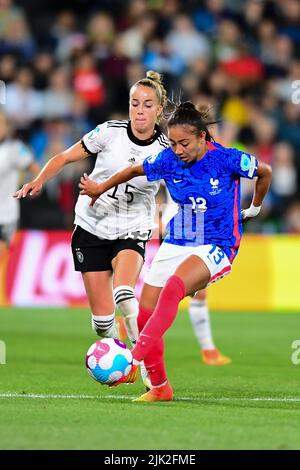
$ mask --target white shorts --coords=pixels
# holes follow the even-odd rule
[[[165,284],[169,277],[173,275],[180,264],[191,255],[195,255],[199,257],[204,261],[210,272],[211,276],[208,285],[222,278],[231,272],[231,263],[223,250],[215,245],[203,245],[195,247],[180,246],[166,243],[163,243],[156,254],[149,269],[144,278],[144,282],[152,286],[159,287],[164,287]]]

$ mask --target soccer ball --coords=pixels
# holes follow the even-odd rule
[[[105,339],[99,340],[92,344],[87,353],[86,358],[86,364],[87,370],[91,377],[102,384],[111,385],[129,373],[131,368],[133,358],[131,353],[126,344],[116,339],[106,338]]]

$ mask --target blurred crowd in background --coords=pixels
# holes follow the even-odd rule
[[[271,164],[273,168],[272,187],[259,217],[249,223],[245,230],[263,233],[300,233],[300,0],[182,0],[77,0],[56,2],[49,0],[0,0],[0,78],[6,85],[6,102],[3,108],[10,120],[15,134],[31,147],[40,165],[44,165],[50,157],[74,143],[100,122],[110,119],[127,119],[128,93],[132,84],[144,76],[146,70],[152,69],[162,73],[170,97],[178,97],[211,107],[216,117],[221,119],[217,140],[228,146],[235,146],[253,154],[260,160]],[[93,166],[93,157],[87,163],[70,165],[56,178],[48,184],[41,198],[32,201],[22,200],[21,228],[68,228],[72,226],[74,205],[78,194],[78,181],[83,171],[89,171],[88,165]],[[243,186],[243,207],[251,202],[253,185],[247,182]]]

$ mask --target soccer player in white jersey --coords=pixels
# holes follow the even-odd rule
[[[154,221],[155,197],[160,182],[150,182],[144,177],[116,186],[109,191],[91,208],[89,196],[79,196],[75,209],[75,228],[72,238],[72,249],[76,271],[81,271],[92,315],[92,326],[100,337],[118,337],[117,326],[115,320],[115,303],[124,315],[129,339],[134,345],[138,336],[137,320],[138,310],[138,303],[134,295],[134,288],[143,264],[146,243],[150,237]],[[90,176],[95,181],[102,182],[114,173],[131,163],[141,162],[150,155],[155,155],[169,146],[168,142],[158,125],[167,101],[167,95],[159,74],[149,70],[145,77],[131,87],[130,94],[129,114],[130,120],[109,121],[99,125],[74,145],[61,153],[52,157],[35,179],[21,188],[16,194],[18,198],[35,195],[40,192],[45,182],[56,175],[66,164],[86,158],[90,155],[97,156],[94,169]],[[145,379],[144,384],[151,385]]]
[[[0,189],[0,261],[6,252],[12,237],[17,227],[19,216],[19,202],[11,198],[17,189],[20,176],[20,172],[28,170],[35,176],[39,173],[40,169],[39,165],[35,161],[33,155],[29,148],[19,140],[10,138],[9,126],[7,118],[3,112],[0,112],[0,178],[1,182]]]

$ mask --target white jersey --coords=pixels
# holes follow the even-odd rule
[[[0,143],[0,182],[0,225],[15,223],[19,217],[19,201],[12,196],[17,191],[19,184],[19,178],[20,170],[26,169],[34,160],[33,156],[29,148],[20,141],[8,139]]]
[[[75,224],[102,239],[113,240],[119,238],[125,238],[136,232],[143,232],[147,240],[146,233],[154,227],[155,203],[155,196],[159,187],[159,182],[148,182],[146,176],[139,176],[108,191],[99,197],[93,207],[89,207],[90,197],[80,195],[75,208]],[[149,156],[155,156],[168,147],[168,140],[157,126],[154,137],[146,141],[139,140],[133,135],[129,121],[122,120],[118,121],[108,121],[98,126],[92,131],[83,137],[82,143],[88,152],[97,156],[94,169],[89,177],[98,183],[104,181],[116,172],[136,162],[141,162]]]

